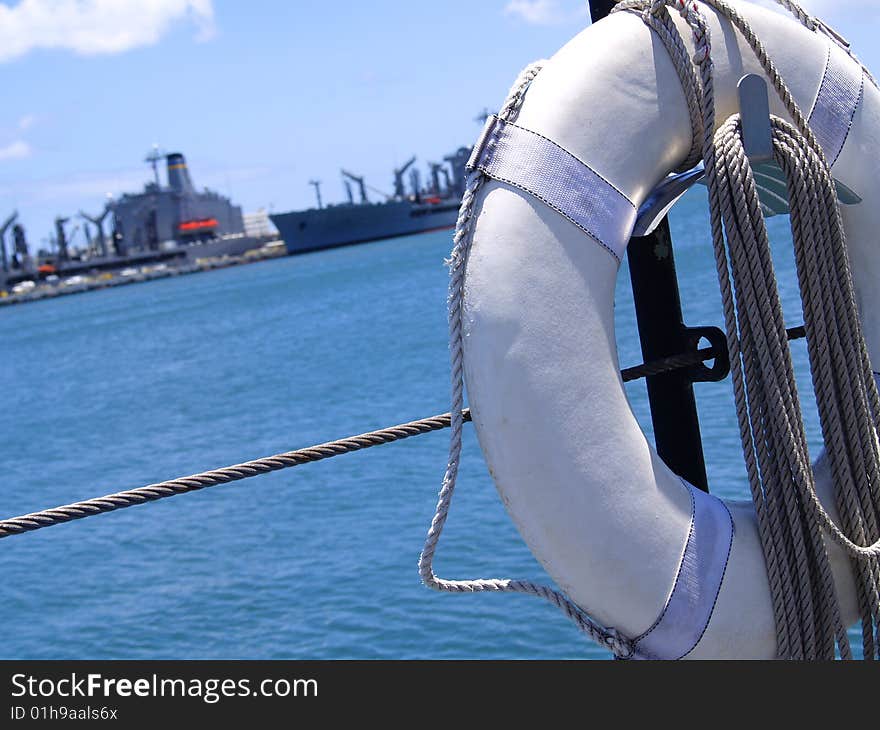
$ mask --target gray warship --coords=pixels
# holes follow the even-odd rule
[[[112,271],[135,265],[236,256],[265,244],[266,236],[247,235],[241,208],[219,193],[206,189],[198,192],[192,182],[184,155],[178,152],[163,154],[155,147],[145,161],[151,164],[153,175],[141,192],[123,194],[115,199],[109,199],[98,214],[78,213],[82,224],[73,224],[68,216],[56,216],[53,234],[48,238],[49,247],[31,256],[23,227],[16,223],[16,213],[0,226],[0,289],[9,284],[53,274],[70,275],[92,271]],[[164,159],[168,184],[161,185],[158,165]],[[5,236],[10,228],[13,234],[12,254],[7,251]],[[75,247],[72,242],[81,229],[81,243]]]
[[[450,228],[455,225],[465,177],[465,165],[470,154],[470,148],[462,147],[444,158],[444,163],[429,163],[429,182],[422,186],[420,170],[413,167],[415,157],[393,172],[394,194],[390,196],[370,188],[370,190],[386,198],[380,202],[370,201],[365,178],[341,169],[347,201],[337,204],[323,205],[320,182],[316,180],[309,181],[316,191],[316,208],[269,215],[285,243],[288,253],[297,254],[394,237]],[[358,201],[354,199],[352,184],[358,187]],[[408,191],[403,176],[410,171]]]
[[[183,154],[176,152],[165,155],[155,152],[146,158],[153,166],[153,180],[147,183],[141,193],[126,193],[108,205],[114,216],[113,244],[117,254],[124,255],[130,252],[158,251],[180,248],[187,249],[187,256],[198,255],[204,244],[215,243],[210,249],[218,252],[209,255],[219,255],[223,252],[242,253],[238,249],[246,244],[242,241],[238,246],[233,242],[244,237],[245,230],[241,208],[222,195],[210,190],[197,191],[194,186]],[[166,162],[167,186],[160,185],[158,162],[164,158]]]

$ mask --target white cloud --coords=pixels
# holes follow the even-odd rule
[[[25,131],[29,129],[34,125],[37,120],[36,116],[32,114],[26,114],[21,117],[18,121],[17,126],[20,131]]]
[[[560,6],[558,0],[510,0],[503,10],[506,15],[513,16],[533,25],[550,25],[564,21],[567,15]]]
[[[30,156],[32,151],[30,145],[26,142],[21,140],[17,140],[3,147],[0,147],[0,161],[26,158]]]
[[[0,62],[12,60],[38,48],[68,49],[82,55],[114,54],[142,46],[155,44],[174,24],[184,22],[196,25],[196,40],[206,40],[214,34],[213,0],[22,0],[12,7],[0,3]]]

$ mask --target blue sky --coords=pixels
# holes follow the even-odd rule
[[[341,200],[340,166],[366,175],[373,187],[391,190],[391,168],[417,153],[420,166],[474,140],[480,128],[472,119],[485,107],[496,108],[519,69],[531,60],[551,54],[587,23],[586,3],[575,0],[451,0],[430,3],[396,0],[302,2],[295,0],[0,0],[0,218],[18,207],[33,246],[49,233],[55,214],[100,210],[106,194],[139,189],[149,172],[141,161],[155,141],[168,150],[185,152],[196,184],[227,193],[248,211],[263,207],[280,211],[312,204],[311,177],[323,179],[325,200]],[[880,1],[868,0],[802,0],[804,6],[820,14],[846,34],[869,67],[880,69],[876,37],[880,22]]]

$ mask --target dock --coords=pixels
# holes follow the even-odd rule
[[[287,251],[283,241],[275,240],[239,255],[199,258],[192,262],[186,260],[164,262],[160,261],[113,271],[87,270],[73,275],[38,281],[26,281],[18,283],[9,290],[0,289],[0,307],[21,304],[75,294],[157,280],[172,277],[205,272],[263,261],[286,256]]]

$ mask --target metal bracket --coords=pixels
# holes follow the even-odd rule
[[[707,339],[714,356],[714,364],[710,367],[703,362],[695,365],[688,370],[688,377],[693,382],[718,382],[724,380],[730,372],[730,360],[726,334],[719,327],[684,327],[684,337],[690,349],[694,351],[698,351],[700,339]]]
[[[679,199],[696,183],[702,181],[705,176],[705,170],[702,162],[687,172],[669,175],[654,188],[640,208],[632,235],[636,237],[644,237],[653,232]]]
[[[744,150],[750,161],[764,216],[768,218],[790,212],[787,183],[782,170],[773,159],[773,141],[767,84],[763,78],[755,74],[748,74],[741,78],[738,86]],[[683,173],[669,175],[654,188],[640,208],[633,232],[633,236],[644,236],[652,233],[676,202],[695,184],[705,182],[705,168],[701,163],[692,169]],[[862,200],[855,192],[839,181],[835,180],[836,189],[839,202],[844,205],[856,205]]]
[[[739,99],[743,146],[746,155],[752,164],[773,161],[773,143],[767,86],[763,78],[755,74],[747,74],[741,78],[737,86]]]

